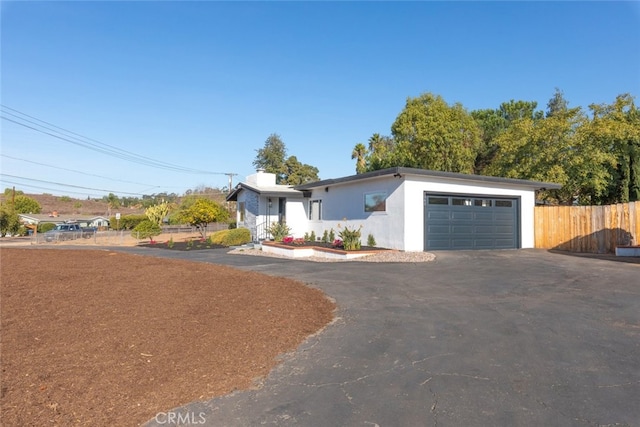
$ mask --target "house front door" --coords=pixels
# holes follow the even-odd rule
[[[285,222],[286,222],[286,198],[279,198],[278,203],[278,222],[281,224]]]

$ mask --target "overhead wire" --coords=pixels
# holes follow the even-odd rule
[[[0,153],[0,157],[3,157],[9,159],[16,160],[37,165],[80,174],[88,176],[96,177],[112,181],[116,181],[124,183],[140,185],[147,187],[150,189],[157,188],[167,188],[145,183],[141,183],[132,181],[123,180],[115,178],[106,177],[101,175],[84,172],[76,170],[47,164],[25,159],[19,158],[4,154]]]
[[[181,172],[197,174],[220,175],[228,175],[231,173],[219,172],[214,172],[185,167],[154,159],[144,156],[101,142],[55,125],[0,103],[2,109],[0,117],[5,120],[26,128],[39,132],[72,144],[110,156],[135,163],[156,168]]]
[[[99,189],[90,187],[86,187],[69,184],[60,183],[51,181],[42,180],[17,176],[8,174],[0,173],[0,177],[6,177],[23,180],[44,183],[73,188],[89,190],[103,192],[111,193],[115,193],[116,191],[109,190],[103,189]],[[137,193],[117,191],[117,193],[121,194],[125,194],[138,196],[145,195],[141,193]],[[0,180],[0,182],[4,181],[9,182],[5,180]]]
[[[8,184],[19,185],[17,186],[40,190],[51,191],[59,191],[59,189],[57,189],[46,187],[31,185],[13,181],[7,180],[2,180],[1,182]],[[90,198],[93,194],[88,194],[85,192],[81,192],[69,190],[65,190],[65,193],[70,194],[80,194],[86,196],[88,195]],[[100,195],[93,195],[97,197]]]

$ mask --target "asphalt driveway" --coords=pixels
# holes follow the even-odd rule
[[[159,250],[128,249],[135,252],[225,264],[266,273],[296,278],[319,288],[338,302],[337,320],[290,355],[257,388],[167,411],[149,422],[149,426],[186,425],[231,426],[282,425],[335,426],[640,426],[640,265],[555,254],[539,250],[455,252],[438,252],[436,262],[419,264],[321,263],[225,254],[217,251],[184,253]]]

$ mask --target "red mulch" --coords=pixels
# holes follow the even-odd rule
[[[1,425],[21,426],[66,425],[116,426],[138,425],[153,418],[158,413],[195,400],[203,400],[253,386],[273,368],[280,354],[294,350],[307,336],[319,330],[332,320],[335,305],[320,292],[295,281],[209,264],[170,260],[98,250],[15,249],[0,249],[0,302],[2,383],[0,393]]]

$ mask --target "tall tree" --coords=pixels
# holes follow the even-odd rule
[[[257,154],[255,159],[253,162],[254,167],[263,169],[267,172],[276,174],[276,183],[281,184],[286,181],[285,170],[285,161],[287,152],[286,147],[279,135],[273,133],[266,140],[263,148],[256,150]]]
[[[541,193],[539,197],[562,204],[586,203],[589,194],[600,194],[607,185],[609,175],[607,170],[614,157],[605,145],[591,137],[587,131],[588,119],[580,108],[567,108],[567,101],[558,102],[558,92],[550,101],[546,117],[533,116],[514,121],[506,130],[498,135],[494,140],[498,147],[495,157],[483,172],[495,176],[561,183],[562,189]]]
[[[25,195],[19,195],[15,197],[15,202],[13,208],[17,214],[25,214],[29,213],[34,214],[39,214],[41,211],[41,205],[34,199]]]
[[[375,132],[369,139],[368,153],[366,159],[366,167],[368,171],[384,169],[398,165],[397,164],[395,149],[395,142],[393,138],[388,136],[382,136]]]
[[[556,88],[554,94],[547,104],[547,117],[549,117],[567,112],[569,108],[567,100],[564,97],[564,93],[560,89]]]
[[[317,181],[319,180],[318,173],[319,172],[317,168],[313,166],[299,162],[295,156],[290,156],[285,162],[285,180],[284,184],[293,185],[299,185]]]
[[[392,133],[395,141],[398,166],[403,166],[444,171],[472,173],[474,169],[474,164],[481,141],[478,125],[468,112],[458,103],[449,106],[442,97],[427,93],[415,98],[408,98],[404,109],[396,119],[392,126]]]
[[[480,128],[481,132],[481,143],[475,163],[474,168],[475,173],[482,174],[484,169],[492,162],[498,149],[495,139],[500,133],[504,131],[515,121],[527,118],[534,120],[542,119],[545,114],[541,111],[536,111],[537,102],[533,101],[521,101],[509,100],[511,101],[502,103],[498,109],[485,109],[472,111],[471,114]]]
[[[367,153],[367,149],[363,143],[357,143],[352,152],[351,159],[356,159],[356,174],[361,174],[366,172],[367,168],[366,157]]]
[[[589,138],[604,149],[611,153],[614,158],[608,165],[608,171],[607,188],[601,192],[592,191],[591,195],[594,203],[601,204],[634,201],[640,200],[640,110],[635,106],[633,98],[629,93],[618,96],[612,104],[593,104],[589,106],[593,114],[593,118],[585,130]]]
[[[257,150],[257,155],[253,163],[255,167],[264,169],[267,172],[276,174],[276,184],[283,184],[296,185],[315,181],[319,180],[317,168],[313,166],[299,162],[295,156],[286,157],[287,153],[286,146],[278,134],[271,134],[267,139],[263,148]]]

